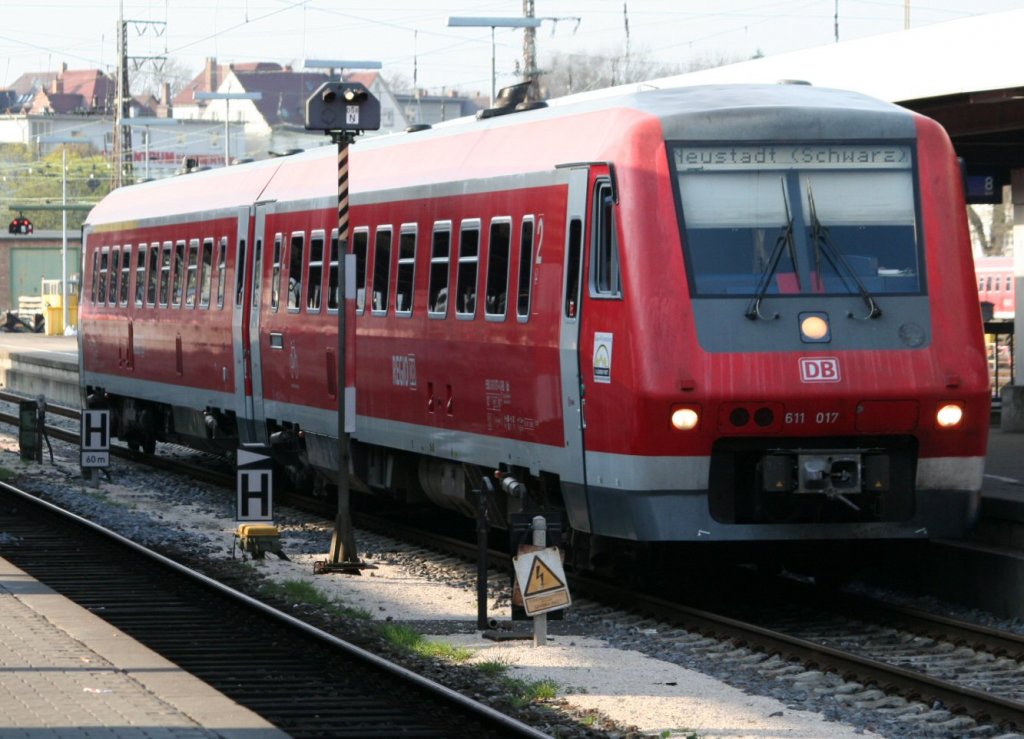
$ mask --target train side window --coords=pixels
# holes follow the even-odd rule
[[[146,269],[146,261],[148,253],[147,243],[140,244],[136,253],[135,303],[136,307],[143,307],[145,303]]]
[[[132,254],[132,246],[127,244],[123,247],[121,263],[121,271],[119,291],[119,305],[123,307],[128,305],[129,293],[130,281],[132,270],[131,258]]]
[[[104,305],[107,300],[107,274],[109,266],[109,249],[105,246],[100,253],[100,262],[99,277],[97,285],[96,302],[99,305]]]
[[[253,309],[258,309],[261,297],[262,283],[262,239],[256,239],[253,260],[253,282],[252,305]]]
[[[368,228],[362,227],[353,231],[352,244],[352,253],[355,257],[356,269],[355,279],[356,295],[356,308],[357,314],[363,314],[365,310],[366,296],[366,281],[369,234]],[[338,275],[334,274],[332,281],[336,284]],[[337,298],[333,308],[337,307]],[[336,268],[332,262],[332,269]]]
[[[456,317],[471,318],[475,315],[479,255],[480,219],[469,219],[461,222],[456,287]]]
[[[615,218],[613,193],[610,181],[600,180],[595,184],[590,279],[590,295],[599,298],[620,298],[622,292]]]
[[[428,316],[441,319],[447,315],[448,303],[448,293],[452,222],[448,221],[437,221],[433,227],[433,231],[428,294]]]
[[[172,242],[163,242],[162,249],[160,269],[159,304],[165,308],[168,304],[170,285],[172,250]]]
[[[103,294],[98,291],[98,282],[100,273],[99,264],[100,250],[97,249],[92,251],[92,274],[90,300],[93,304],[97,304],[102,301],[96,299]]]
[[[228,241],[227,237],[221,237],[218,248],[217,255],[218,272],[217,291],[217,307],[222,309],[224,305],[226,281],[226,254]]]
[[[524,322],[529,319],[531,300],[533,255],[534,225],[533,216],[528,216],[523,219],[521,226],[518,281],[517,317],[520,322]]]
[[[297,312],[301,305],[303,266],[305,247],[305,233],[298,232],[292,234],[290,244],[288,282],[287,309],[291,312]]]
[[[200,293],[199,306],[202,308],[208,308],[210,301],[212,286],[212,271],[213,249],[214,242],[212,238],[205,238],[202,245],[201,257],[199,261],[199,275]]]
[[[489,236],[486,277],[485,298],[485,318],[492,320],[504,320],[507,310],[507,301],[509,270],[509,260],[511,236],[511,218],[498,218],[491,221]]]
[[[374,259],[372,301],[371,310],[374,315],[384,315],[388,309],[389,301],[389,288],[392,242],[392,227],[378,227],[376,234],[374,252]]]
[[[145,302],[148,307],[154,307],[157,302],[157,291],[159,271],[160,247],[160,242],[151,242],[148,258]]]
[[[415,269],[417,233],[417,224],[402,224],[400,231],[399,248],[396,282],[396,315],[411,316],[413,308]]]
[[[199,255],[199,239],[193,239],[189,241],[185,285],[185,305],[188,307],[194,307],[196,303],[198,285]]]
[[[272,268],[271,301],[271,308],[275,313],[278,309],[280,300],[281,268],[283,236],[279,233],[275,235]]]
[[[246,239],[242,238],[238,242],[235,264],[236,291],[235,300],[235,307],[241,307],[243,303],[244,298],[247,246]]]
[[[320,312],[323,274],[324,231],[315,231],[311,234],[308,278],[307,283],[306,306],[307,312]]]
[[[566,259],[566,282],[564,314],[568,319],[575,319],[577,315],[577,309],[579,297],[583,232],[582,221],[578,218],[572,218],[569,225],[568,252]]]
[[[177,308],[181,304],[184,280],[186,249],[186,243],[182,240],[176,242],[174,250],[173,275],[172,306]]]
[[[329,312],[334,312],[338,311],[339,293],[338,285],[339,281],[338,252],[338,229],[333,229],[331,233],[328,273],[328,279],[327,306]]]
[[[108,277],[108,291],[107,302],[109,306],[117,306],[117,282],[119,273],[120,257],[120,247],[116,246],[111,249]]]

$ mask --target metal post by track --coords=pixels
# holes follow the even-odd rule
[[[339,298],[338,303],[338,338],[337,363],[338,427],[337,511],[328,560],[314,564],[314,573],[335,572],[358,574],[367,566],[360,561],[357,553],[350,509],[350,426],[349,413],[354,420],[354,391],[350,395],[347,367],[347,340],[351,329],[347,319],[354,296],[348,285],[349,277],[346,269],[349,235],[349,180],[348,147],[362,131],[379,129],[380,123],[380,103],[363,85],[358,83],[326,82],[307,100],[305,129],[326,131],[337,146],[338,178],[338,240],[337,253]]]
[[[533,617],[534,621],[534,646],[537,647],[546,645],[547,639],[547,613],[541,613]],[[533,519],[533,545],[541,549],[547,547],[546,538],[547,526],[546,519],[542,516],[535,516]]]

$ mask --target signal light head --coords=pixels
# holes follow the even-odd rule
[[[680,406],[673,408],[670,418],[671,424],[673,428],[679,431],[690,431],[697,427],[699,423],[700,415],[698,409],[690,406]]]
[[[941,406],[936,413],[936,422],[939,428],[947,429],[959,427],[963,419],[963,407],[958,403],[946,403]]]

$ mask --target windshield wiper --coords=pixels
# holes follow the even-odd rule
[[[793,226],[793,221],[786,196],[785,183],[780,177],[783,201],[786,215],[786,225],[777,239],[769,258],[768,264],[762,275],[755,294],[751,299],[745,312],[746,319],[755,320],[759,318],[765,320],[775,319],[779,317],[777,313],[769,318],[760,314],[760,304],[766,294],[784,251],[788,251],[792,264],[796,266],[796,259]],[[798,292],[801,288],[798,274],[796,274]]]
[[[843,255],[832,242],[829,229],[822,224],[817,216],[813,193],[810,182],[807,187],[809,214],[811,225],[811,239],[814,246],[815,258],[816,279],[821,283],[822,277],[820,268],[822,255],[827,260],[849,291],[851,287],[847,281],[847,276],[853,281],[859,294],[864,301],[869,311],[867,315],[857,320],[866,320],[881,317],[882,311],[857,274]],[[847,317],[856,318],[853,313],[849,312]]]

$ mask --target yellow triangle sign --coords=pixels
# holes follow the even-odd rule
[[[524,596],[530,596],[554,590],[565,588],[567,586],[540,557],[535,557],[524,592]]]

